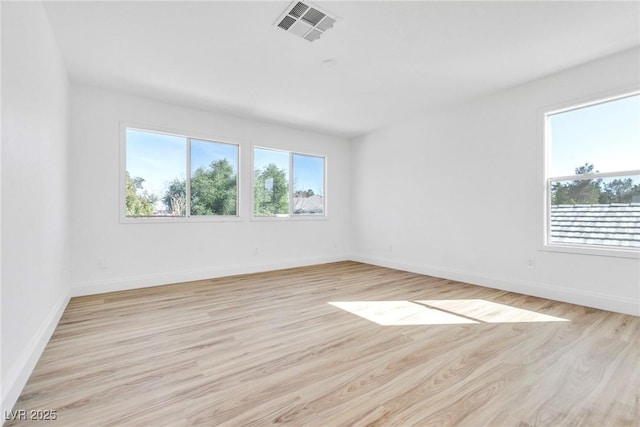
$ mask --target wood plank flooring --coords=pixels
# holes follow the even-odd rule
[[[72,299],[13,410],[56,410],[57,421],[6,421],[5,426],[44,425],[77,426],[258,426],[278,424],[297,426],[640,426],[640,318],[352,262],[331,264],[97,295]]]

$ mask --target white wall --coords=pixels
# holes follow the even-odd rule
[[[298,130],[173,105],[103,90],[74,85],[71,90],[72,144],[71,154],[72,264],[71,276],[74,295],[190,280],[346,259],[349,249],[349,145],[347,141]],[[144,224],[120,224],[120,136],[119,132],[121,121],[154,128],[169,129],[186,134],[239,143],[241,152],[241,189],[240,221]],[[327,155],[327,187],[328,216],[327,220],[308,220],[250,221],[251,144]]]
[[[68,82],[65,69],[51,30],[41,4],[30,2],[20,3],[2,2],[2,9],[2,251],[2,280],[1,299],[2,337],[1,369],[2,411],[11,409],[51,334],[68,300],[69,224],[67,165],[68,153]]]
[[[544,177],[543,168],[542,112],[545,107],[571,101],[586,101],[591,94],[596,97],[639,86],[639,50],[632,50],[465,104],[421,117],[374,133],[353,142],[351,156],[352,230],[354,259],[519,292],[640,315],[640,260],[634,259],[550,252],[542,250]],[[528,259],[535,260],[535,269],[528,269]]]

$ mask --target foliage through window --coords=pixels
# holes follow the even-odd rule
[[[236,145],[150,131],[126,128],[125,217],[179,217],[202,216],[237,216],[238,159],[239,149]]]
[[[580,245],[622,248],[640,248],[640,96],[633,95],[546,114],[548,161],[547,174],[548,210],[547,242],[551,244]]]
[[[325,212],[325,176],[325,161],[324,157],[289,152],[255,147],[254,152],[254,216],[274,217],[303,216],[323,216]]]

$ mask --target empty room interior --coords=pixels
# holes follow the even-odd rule
[[[636,1],[179,1],[1,1],[1,395],[4,426],[43,425],[86,426],[394,425],[399,426],[637,426],[640,422],[640,3]]]

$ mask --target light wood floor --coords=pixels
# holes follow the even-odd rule
[[[253,426],[277,424],[321,426],[353,425],[448,426],[639,426],[640,422],[640,318],[351,262],[333,264],[91,296],[72,299],[14,409],[57,410],[56,422],[32,421],[30,425],[91,426],[158,425]],[[349,309],[389,324],[384,326],[345,310]],[[5,426],[29,425],[25,422],[8,421]]]

